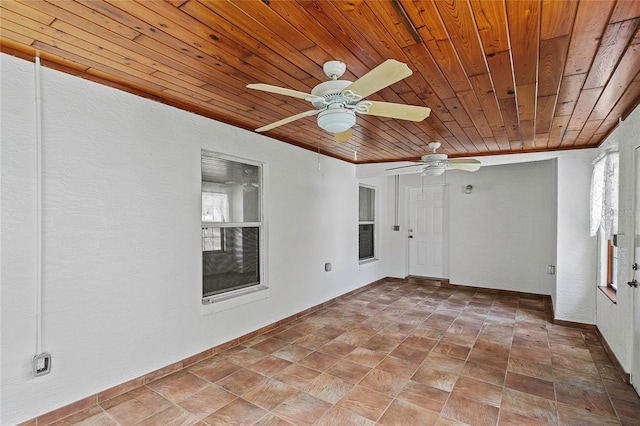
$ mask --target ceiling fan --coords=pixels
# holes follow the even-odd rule
[[[312,89],[311,94],[266,84],[248,84],[247,88],[253,89],[305,99],[311,103],[314,109],[297,114],[256,129],[257,132],[263,132],[305,117],[318,115],[317,120],[319,127],[326,131],[334,134],[336,142],[340,143],[348,141],[352,135],[351,127],[356,123],[355,113],[414,121],[418,122],[423,120],[430,115],[430,108],[418,106],[375,101],[362,100],[366,97],[413,74],[406,64],[390,59],[376,67],[354,82],[339,79],[346,70],[346,65],[339,61],[329,61],[324,64],[323,71],[331,80],[319,84]]]
[[[442,145],[438,142],[432,142],[427,145],[432,151],[430,154],[422,156],[419,164],[424,167],[420,176],[439,176],[446,170],[451,169],[455,169],[472,172],[477,171],[481,165],[480,161],[473,159],[448,159],[447,154],[439,154],[435,151]],[[418,165],[415,164],[411,165],[403,166],[387,169],[385,170],[393,170],[411,167],[415,167]]]

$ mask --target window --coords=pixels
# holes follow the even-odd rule
[[[262,195],[261,190],[261,166],[229,159],[203,150],[201,163],[202,175],[202,252],[203,278],[202,295],[204,301],[209,302],[216,296],[226,293],[260,285],[263,274],[261,270],[262,217],[261,212]]]
[[[617,260],[618,256],[616,244],[616,238],[618,219],[619,155],[617,151],[607,151],[594,161],[590,197],[590,235],[598,237],[599,263],[599,287],[615,302],[615,291],[617,287]]]
[[[360,186],[359,189],[359,261],[375,259],[375,189],[370,187]]]
[[[219,222],[226,222],[229,215],[228,196],[226,193],[212,192],[206,192],[202,191],[202,220],[203,224]],[[224,228],[207,226],[209,225],[204,225],[202,229],[202,248],[203,252],[208,251],[214,251],[218,252],[225,251]]]

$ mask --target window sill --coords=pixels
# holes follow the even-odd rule
[[[258,286],[219,295],[210,297],[202,300],[202,309],[203,315],[207,315],[235,308],[236,307],[269,298],[270,295],[268,286],[262,285],[258,285]]]
[[[367,259],[360,261],[359,262],[359,270],[366,269],[368,269],[376,266],[379,261],[379,259],[375,258],[370,258],[372,259]]]
[[[612,303],[617,304],[617,294],[616,290],[609,286],[598,286],[599,290],[606,295],[606,296]]]

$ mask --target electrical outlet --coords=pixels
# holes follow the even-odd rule
[[[33,356],[33,373],[35,377],[45,375],[50,373],[51,369],[51,354],[47,353],[43,353]]]
[[[327,262],[326,264],[325,262],[325,270],[326,272],[330,272],[332,268],[332,267],[331,263]]]
[[[400,231],[400,226],[398,225],[394,225],[393,227],[393,231]]]

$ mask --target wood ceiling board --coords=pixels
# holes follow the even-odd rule
[[[388,30],[392,36],[396,44],[401,47],[406,47],[418,43],[415,36],[420,37],[409,19],[405,20],[398,12],[398,6],[394,6],[394,2],[369,1],[365,4],[377,18],[382,26]],[[402,7],[398,1],[399,8]]]
[[[82,58],[86,58],[95,63],[100,63],[123,72],[141,76],[151,74],[154,70],[154,68],[139,63],[128,58],[95,45],[87,41],[72,36],[65,33],[61,34],[51,27],[30,21],[26,18],[11,11],[6,10],[2,13],[3,27],[20,34],[40,41],[41,43],[53,46]]]
[[[600,126],[603,120],[588,120],[583,127],[576,140],[574,143],[574,146],[583,146],[588,144],[591,139],[593,135]]]
[[[448,39],[444,40],[429,40],[425,42],[425,45],[438,66],[446,77],[450,86],[455,92],[469,90],[470,86],[467,76],[459,60],[454,47]]]
[[[14,31],[10,29],[3,25],[2,34],[3,39],[1,45],[4,46],[11,46],[14,48],[18,48],[22,47],[21,45],[31,46],[35,40],[34,38]],[[35,56],[35,49],[30,56]]]
[[[640,23],[640,18],[609,24],[606,29],[602,41],[583,87],[585,89],[590,89],[604,86],[612,75],[617,65],[625,51],[628,43],[633,37],[637,30]]]
[[[37,8],[41,11],[55,17],[55,20],[62,20],[68,22],[81,22],[98,26],[128,40],[133,40],[142,33],[128,25],[119,22],[102,13],[102,10],[96,10],[88,6],[92,3],[85,4],[74,2],[58,2],[54,4],[43,0],[19,0],[23,3],[30,7]],[[12,1],[2,1],[2,8],[6,4],[13,3]]]
[[[496,140],[495,137],[491,136],[493,137],[485,137],[483,138],[484,142],[487,147],[488,150],[491,151],[496,152],[500,150],[500,146]]]
[[[475,0],[471,0],[471,5],[479,35],[481,39],[485,55],[490,55],[502,51],[506,51],[510,49],[510,45],[507,24],[506,8],[504,0],[487,1]]]
[[[596,103],[602,92],[602,88],[592,88],[594,89],[583,90],[576,104],[568,126],[568,131],[581,131],[584,125],[591,113]]]
[[[535,120],[536,108],[536,92],[537,86],[535,83],[529,84],[518,85],[516,90],[518,109],[518,116],[520,121],[531,120]]]
[[[365,74],[388,58],[383,57],[370,43],[368,39],[357,31],[353,26],[331,2],[314,2],[304,7],[305,12],[310,18],[319,22],[323,22],[326,29],[333,37],[316,40],[317,43],[329,47],[336,46],[340,47],[334,60],[340,60],[345,63],[354,75],[361,76]],[[343,47],[346,48],[349,54],[342,53]]]
[[[578,1],[574,0],[565,0],[561,1],[555,0],[543,0],[541,10],[541,23],[540,36],[541,40],[547,40],[570,35],[574,21],[577,9]]]
[[[640,45],[632,45],[628,49],[614,73],[595,106],[589,120],[605,119],[611,110],[610,105],[615,105],[620,98],[628,89],[633,80],[640,74]]]
[[[537,80],[537,65],[539,44],[540,36],[539,32],[540,26],[540,2],[533,0],[507,0],[507,13],[509,21],[509,32],[512,49],[514,78],[517,85],[535,83]]]
[[[463,130],[468,139],[473,145],[478,153],[483,152],[489,151],[482,137],[478,132],[475,127],[467,127],[462,129]]]
[[[451,114],[451,115],[460,126],[461,127],[468,127],[473,126],[473,123],[469,117],[469,116],[460,102],[458,98],[453,98],[444,100],[445,105]]]
[[[484,138],[493,136],[491,128],[485,116],[481,105],[474,91],[470,90],[471,91],[462,92],[458,93],[458,98],[460,102],[473,124],[478,130],[479,134]]]
[[[225,2],[188,0],[123,2],[115,0],[82,2],[0,1],[0,12],[12,18],[0,20],[0,50],[32,61],[38,47],[43,65],[248,129],[306,110],[307,102],[247,89],[245,84],[261,82],[306,92],[326,78],[321,67],[326,60],[338,59],[348,64],[344,79],[355,80],[390,57],[407,63],[414,75],[370,96],[371,100],[430,106],[433,115],[419,123],[359,115],[352,141],[338,147],[331,136],[317,127],[315,120],[300,120],[269,132],[269,136],[310,150],[319,147],[327,155],[353,162],[353,150],[357,147],[360,162],[414,158],[430,139],[445,143],[452,155],[482,155],[499,149],[499,153],[539,150],[544,140],[548,149],[596,146],[618,123],[613,117],[625,114],[640,102],[640,95],[636,88],[638,51],[633,46],[640,44],[640,33],[632,28],[640,13],[635,4],[613,0],[558,2],[552,0],[502,1],[469,0],[372,2],[360,0],[350,2],[230,0]],[[529,93],[527,84],[538,86],[534,97]],[[415,27],[424,42],[420,44],[411,27]],[[600,93],[588,92],[593,85]]]
[[[498,128],[504,125],[491,78],[488,74],[470,77],[470,80],[472,84],[474,92],[489,125],[493,129]]]
[[[442,18],[452,44],[463,67],[467,77],[487,73],[487,67],[483,50],[475,23],[471,8],[468,2],[464,1],[446,0],[441,0],[436,2],[436,6]]]
[[[520,141],[521,137],[519,129],[519,123],[517,107],[515,98],[510,98],[500,99],[499,102],[500,107],[502,116],[505,124],[505,128],[509,142]]]
[[[561,79],[563,74],[564,66],[564,62],[567,52],[569,40],[568,36],[560,36],[550,39],[542,40],[540,46],[540,54],[538,73],[538,84],[537,95],[540,97],[553,96],[557,96]]]
[[[9,10],[24,16],[29,19],[34,21],[45,25],[49,25],[55,20],[54,16],[33,8],[27,4],[23,4],[18,2],[4,2],[2,6],[4,10]]]
[[[548,148],[548,144],[550,135],[549,133],[538,133],[536,129],[536,134],[534,140],[534,148],[538,150],[543,150],[547,148]]]
[[[553,121],[554,113],[557,99],[556,95],[552,95],[548,96],[540,96],[537,98],[536,109],[536,134],[546,134],[550,133],[550,129]]]
[[[587,73],[598,49],[602,35],[607,25],[610,12],[615,4],[615,0],[605,1],[594,1],[582,1],[578,6],[565,67],[564,75],[583,74]]]
[[[560,147],[560,144],[569,124],[570,116],[566,115],[567,116],[555,116],[551,125],[551,130],[549,133],[549,141],[547,144],[547,148],[554,149]]]
[[[574,74],[572,75],[566,76],[562,79],[557,103],[555,116],[569,116],[572,114],[586,78],[586,74]]]
[[[215,16],[214,21],[227,23],[233,22],[226,31],[227,35],[236,35],[238,43],[245,46],[255,54],[263,58],[295,79],[309,78],[309,74],[299,64],[302,55],[290,44],[290,40],[284,40],[270,29],[268,29],[227,1],[199,0],[210,11],[209,15]],[[312,46],[311,42],[307,42],[306,47]],[[110,1],[121,1],[119,0],[106,0]],[[196,1],[191,0],[189,4]]]
[[[615,7],[609,22],[613,23],[623,21],[634,18],[640,16],[640,3],[636,0],[618,0],[615,5]]]

